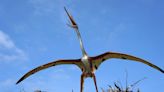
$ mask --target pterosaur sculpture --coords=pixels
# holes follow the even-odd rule
[[[82,72],[81,77],[80,92],[83,92],[84,84],[84,79],[88,77],[89,77],[93,78],[96,90],[96,92],[98,92],[97,84],[96,81],[96,77],[94,73],[96,69],[97,70],[101,63],[102,63],[108,59],[116,58],[117,59],[129,60],[133,61],[140,62],[149,66],[160,71],[160,72],[164,73],[164,70],[163,70],[157,66],[147,61],[137,57],[131,55],[119,53],[113,52],[107,52],[97,56],[91,57],[89,57],[84,48],[83,44],[79,30],[78,26],[71,15],[70,15],[66,9],[67,8],[64,8],[71,22],[72,23],[68,25],[73,28],[77,34],[78,38],[80,42],[80,46],[82,53],[82,58],[78,59],[59,60],[48,63],[40,66],[32,70],[27,73],[19,80],[18,80],[16,84],[20,83],[22,81],[31,75],[37,72],[48,68],[51,67],[59,65],[68,64],[72,64],[78,66],[81,70]]]

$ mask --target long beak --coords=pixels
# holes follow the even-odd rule
[[[66,12],[71,22],[71,26],[70,24],[68,24],[70,27],[78,29],[78,27],[72,16],[68,13],[67,9],[64,7],[64,9]]]

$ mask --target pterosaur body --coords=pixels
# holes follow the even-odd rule
[[[84,84],[84,79],[88,77],[89,77],[93,78],[96,90],[96,92],[98,92],[98,89],[96,81],[96,77],[94,73],[99,67],[101,63],[102,63],[108,59],[112,59],[112,58],[128,60],[139,62],[140,62],[149,66],[163,73],[164,73],[164,70],[163,70],[157,66],[147,61],[137,57],[131,55],[119,53],[113,52],[107,52],[97,56],[91,57],[89,57],[84,48],[83,44],[79,30],[78,26],[71,15],[70,15],[66,9],[67,8],[64,8],[71,22],[72,23],[68,25],[70,26],[76,31],[78,38],[80,42],[80,47],[82,51],[82,56],[83,54],[82,58],[78,59],[59,60],[48,63],[40,66],[32,70],[27,73],[19,80],[18,81],[16,84],[20,83],[22,81],[31,75],[37,72],[48,68],[51,67],[59,65],[68,64],[72,64],[78,66],[81,70],[82,72],[81,77],[80,92],[83,92]]]

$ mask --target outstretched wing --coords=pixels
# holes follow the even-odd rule
[[[81,70],[83,66],[81,61],[79,60],[81,59],[76,59],[74,60],[59,60],[45,64],[38,67],[32,70],[27,73],[22,77],[18,80],[16,84],[20,83],[22,81],[31,75],[35,73],[48,68],[53,66],[65,64],[72,64],[77,65]]]
[[[104,61],[108,59],[114,58],[119,59],[130,60],[143,63],[149,66],[158,70],[163,73],[164,73],[164,70],[163,70],[157,66],[147,61],[137,57],[125,54],[112,52],[107,52],[98,56],[92,57],[91,57],[93,65],[96,67],[94,68],[98,68],[100,64]]]

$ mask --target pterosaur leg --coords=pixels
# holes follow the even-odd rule
[[[92,75],[94,82],[96,90],[96,92],[98,92],[98,90],[96,81],[96,77],[93,73]]]
[[[83,92],[84,88],[84,74],[82,74],[81,77],[81,81],[80,88],[80,92]]]

